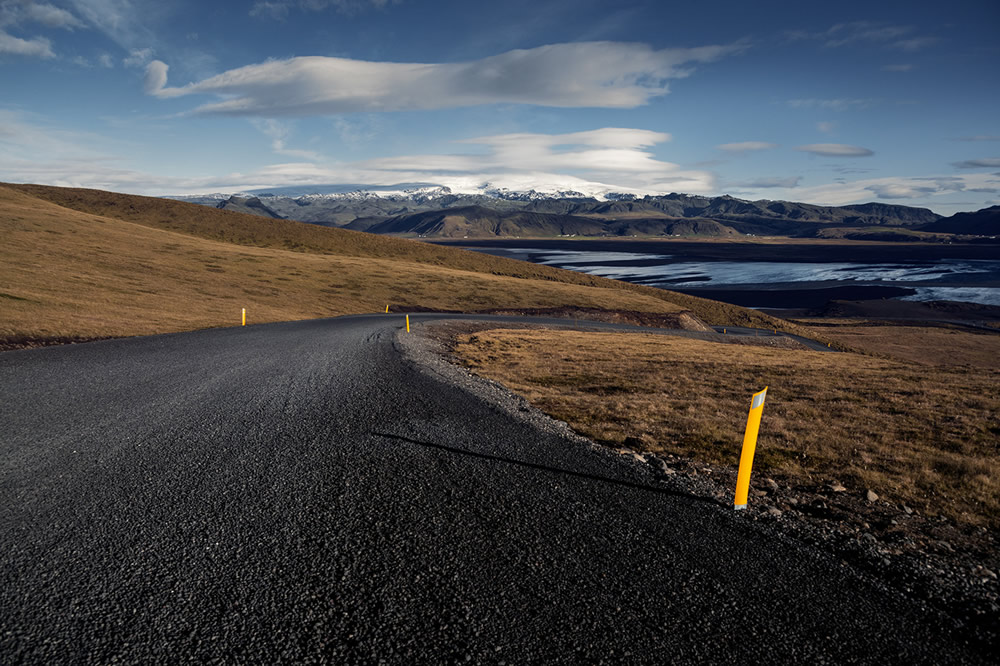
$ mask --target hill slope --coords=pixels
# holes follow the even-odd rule
[[[616,220],[551,213],[540,213],[523,210],[509,211],[496,210],[480,206],[470,206],[402,215],[383,220],[379,218],[360,218],[343,227],[379,234],[415,236],[437,238],[548,237],[565,236],[657,236],[690,235],[724,236],[738,234],[734,229],[713,220],[703,219],[680,219],[660,217]]]
[[[156,333],[237,324],[241,307],[247,307],[251,323],[382,311],[387,303],[446,310],[471,311],[504,308],[549,308],[566,306],[659,313],[690,311],[712,324],[755,324],[788,329],[789,324],[743,308],[544,266],[414,242],[230,212],[175,201],[98,191],[27,185],[0,185],[0,302],[3,308],[0,338],[7,340],[82,338]]]
[[[267,206],[257,197],[244,198],[233,196],[227,200],[219,202],[216,206],[218,209],[244,213],[279,219],[283,219],[284,217]]]
[[[1000,235],[1000,206],[994,206],[974,212],[962,212],[926,225],[920,228],[925,231],[975,235],[992,236]]]

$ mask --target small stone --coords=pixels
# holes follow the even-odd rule
[[[767,508],[767,513],[774,517],[779,517],[782,515],[782,511],[775,507],[772,506]]]
[[[656,456],[651,456],[647,461],[653,469],[655,473],[663,475],[672,475],[676,472],[669,467],[664,460]]]
[[[913,515],[913,510],[909,507],[907,505],[903,505],[902,508],[905,513],[909,515]]]
[[[878,500],[879,496],[875,492],[870,489],[868,489],[866,493],[866,498],[868,502],[874,502]]]
[[[846,492],[847,488],[838,482],[835,482],[830,485],[830,490],[834,492]]]
[[[770,492],[776,492],[779,488],[777,482],[770,478],[765,478],[763,482]]]
[[[986,568],[983,568],[983,573],[995,580],[998,579],[998,575],[994,572],[993,571]]]

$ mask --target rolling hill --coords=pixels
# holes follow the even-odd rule
[[[228,211],[169,200],[100,191],[32,185],[0,185],[0,225],[5,243],[0,244],[0,342],[12,345],[168,332],[237,324],[241,308],[247,308],[250,322],[277,321],[382,311],[387,305],[455,311],[524,310],[570,307],[663,314],[690,312],[710,324],[755,325],[792,330],[792,325],[750,310],[675,293],[519,261],[416,242]]]

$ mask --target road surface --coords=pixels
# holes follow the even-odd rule
[[[380,315],[209,330],[0,354],[0,663],[322,662],[412,663],[977,663],[947,618],[865,579],[834,559],[807,549],[718,504],[665,489],[640,465],[535,427],[412,366],[393,343],[403,317]]]

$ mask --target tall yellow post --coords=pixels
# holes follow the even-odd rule
[[[734,503],[734,509],[741,510],[746,508],[749,489],[749,485],[753,460],[762,412],[768,387],[753,395],[744,438],[738,474]]]
[[[242,326],[246,326],[246,308],[242,308]]]
[[[406,330],[409,334],[410,330],[410,326],[409,315],[406,315]]]
[[[389,313],[389,305],[387,304],[385,309],[385,313]]]

